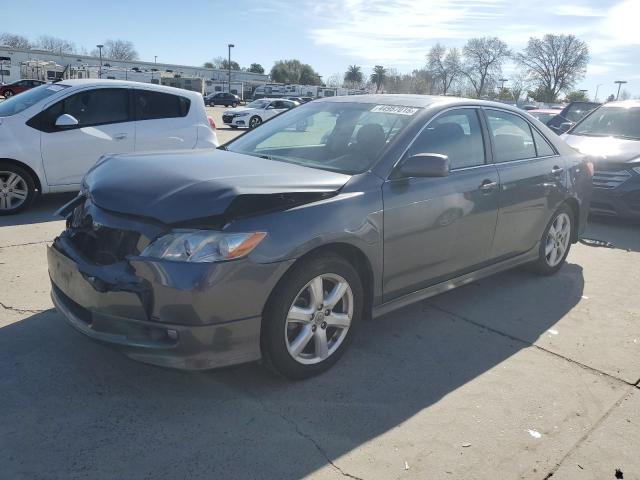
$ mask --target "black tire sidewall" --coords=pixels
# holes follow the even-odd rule
[[[21,176],[27,184],[28,190],[27,199],[19,206],[10,210],[0,210],[0,216],[7,215],[12,215],[21,212],[30,206],[35,199],[37,194],[36,189],[35,181],[32,175],[25,169],[14,164],[0,161],[0,171],[11,171]]]
[[[255,128],[261,124],[262,122],[261,118],[258,116],[253,116],[255,117],[251,117],[249,121],[249,128]],[[253,120],[256,119],[257,119],[257,121],[254,126],[253,124]]]
[[[363,303],[363,289],[361,280],[355,268],[346,260],[342,257],[334,254],[327,254],[310,257],[302,260],[297,263],[285,274],[272,293],[265,309],[262,322],[261,342],[262,354],[267,364],[280,374],[291,379],[304,379],[321,373],[332,367],[340,358],[348,347],[357,330],[362,317]],[[328,273],[339,274],[349,283],[353,294],[354,304],[352,321],[348,332],[342,343],[332,355],[320,363],[309,365],[298,363],[288,352],[285,341],[286,316],[291,305],[302,288],[311,280],[319,275]]]
[[[539,258],[534,264],[534,268],[537,273],[544,275],[552,275],[562,268],[565,262],[570,250],[575,228],[575,220],[573,210],[566,204],[562,204],[554,213],[547,225],[540,241],[539,252]],[[547,263],[545,250],[548,233],[552,225],[561,213],[565,213],[569,216],[570,222],[570,238],[569,243],[561,261],[556,266],[552,267]]]

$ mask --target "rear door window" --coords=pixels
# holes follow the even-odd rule
[[[556,153],[545,138],[536,129],[532,129],[538,157],[551,156],[555,155]]]
[[[517,115],[508,112],[497,110],[485,110],[488,122],[489,130],[493,141],[494,161],[498,163],[532,158],[536,158],[536,150],[530,126],[525,120]]]
[[[160,92],[141,90],[135,89],[135,102],[136,120],[151,120],[156,119],[185,117],[188,113],[190,108],[190,100],[181,96]]]

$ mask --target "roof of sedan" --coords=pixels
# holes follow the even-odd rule
[[[440,105],[456,105],[460,104],[484,106],[490,106],[516,110],[517,108],[504,103],[457,97],[429,95],[407,94],[368,94],[364,95],[352,95],[346,96],[326,97],[315,100],[315,102],[338,102],[361,103],[393,105],[424,108],[437,104]]]
[[[132,87],[150,89],[157,91],[163,91],[175,94],[180,93],[186,96],[202,96],[197,92],[191,91],[168,86],[149,83],[123,80],[109,79],[64,79],[59,82],[60,85],[67,85],[71,87],[90,86],[102,86],[106,85],[115,87],[120,86]]]
[[[609,102],[603,105],[603,107],[610,107],[629,108],[640,107],[640,100],[638,99],[634,99],[630,100],[618,101]]]

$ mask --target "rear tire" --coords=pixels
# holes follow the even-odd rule
[[[2,95],[7,99],[15,94],[12,92],[14,91],[9,90],[8,90]]]
[[[356,332],[362,316],[364,295],[361,280],[355,268],[341,256],[331,253],[311,256],[295,264],[280,281],[272,293],[263,314],[261,340],[261,346],[264,362],[274,371],[290,379],[304,379],[321,373],[332,367],[344,353]]]
[[[540,241],[539,258],[535,262],[530,265],[532,271],[537,274],[546,276],[554,274],[564,265],[567,256],[570,250],[574,228],[574,215],[572,209],[567,205],[563,203],[556,211],[549,222]]]
[[[0,161],[0,215],[12,215],[24,210],[32,204],[37,194],[36,190],[35,181],[31,174],[25,169],[14,164]]]

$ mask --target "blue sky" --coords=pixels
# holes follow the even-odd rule
[[[637,32],[640,15],[640,0],[566,0],[554,2],[526,0],[237,0],[233,2],[217,0],[152,1],[142,0],[65,1],[60,2],[21,0],[0,12],[0,30],[24,35],[32,39],[44,34],[63,37],[88,50],[108,38],[121,38],[133,41],[142,59],[151,61],[158,54],[158,61],[198,65],[214,57],[226,54],[226,43],[235,43],[232,57],[244,67],[255,61],[269,70],[275,59],[294,58],[309,63],[327,79],[333,74],[343,72],[349,64],[361,65],[367,74],[376,63],[405,72],[425,64],[425,54],[434,43],[439,42],[452,46],[462,46],[470,36],[500,36],[514,51],[523,48],[530,36],[540,36],[546,33],[572,33],[588,43],[592,56],[586,78],[576,88],[587,88],[592,97],[598,84],[600,99],[615,91],[614,80],[628,80],[626,89],[635,96],[640,95],[640,36]],[[504,74],[508,77],[514,67],[507,65]]]

